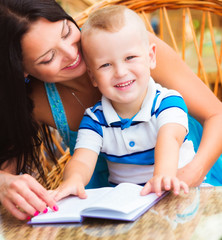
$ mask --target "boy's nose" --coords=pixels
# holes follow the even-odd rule
[[[119,77],[118,78],[125,76],[127,73],[127,69],[125,65],[123,64],[119,64],[115,66],[115,77]]]

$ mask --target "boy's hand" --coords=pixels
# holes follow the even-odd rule
[[[59,186],[59,187],[54,190],[49,190],[50,194],[54,199],[56,201],[58,201],[65,197],[69,196],[70,195],[75,195],[82,199],[88,198],[87,197],[84,186],[85,185],[81,182],[67,181],[63,181]]]
[[[176,177],[174,177],[158,175],[159,176],[153,176],[145,185],[141,192],[141,195],[146,195],[151,192],[155,192],[158,196],[161,196],[162,192],[162,191],[166,191],[173,190],[174,194],[177,196],[182,188],[186,194],[187,193],[189,192],[189,188],[187,184],[185,182],[181,181]]]

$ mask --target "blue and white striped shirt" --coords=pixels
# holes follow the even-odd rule
[[[157,84],[150,77],[147,93],[140,110],[132,119],[121,119],[115,111],[110,101],[105,97],[94,106],[86,110],[80,125],[75,149],[76,148],[86,148],[102,154],[108,161],[109,172],[110,174],[109,180],[115,183],[119,183],[123,181],[138,183],[146,183],[153,175],[154,153],[158,131],[160,127],[167,123],[177,123],[183,125],[188,130],[188,125],[187,108],[183,99],[178,92],[164,88]],[[192,153],[190,158],[183,161],[179,160],[179,166],[182,167],[192,160],[194,153],[191,141],[188,148]],[[188,142],[185,138],[184,145]]]

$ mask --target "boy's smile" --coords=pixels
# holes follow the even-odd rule
[[[132,85],[135,81],[136,80],[131,80],[129,81],[115,85],[115,87],[119,88],[120,90],[123,89],[123,90]]]

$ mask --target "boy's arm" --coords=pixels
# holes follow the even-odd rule
[[[81,148],[75,150],[74,154],[68,163],[66,164],[63,175],[63,181],[67,181],[69,179],[74,175],[78,175],[81,176],[84,186],[87,185],[92,175],[97,161],[98,155],[97,153],[89,149]]]
[[[63,174],[63,181],[56,190],[53,191],[52,194],[53,195],[55,200],[57,201],[69,195],[76,195],[80,197],[81,198],[85,198],[87,197],[84,189],[85,184],[86,186],[90,180],[94,170],[97,161],[98,155],[97,153],[91,150],[82,148],[80,148],[75,150],[74,154],[70,160],[66,165]]]
[[[185,193],[188,189],[185,183],[179,181],[176,177],[177,169],[178,169],[179,151],[180,147],[182,144],[186,135],[186,128],[180,124],[174,123],[167,123],[160,128],[158,133],[156,145],[155,150],[155,161],[154,174],[152,179],[146,184],[141,193],[143,195],[147,194],[152,191],[157,193],[157,195],[161,195],[161,189],[168,190],[174,188],[176,194],[180,187],[184,188]]]
[[[164,125],[160,128],[157,136],[157,140],[155,150],[155,161],[154,176],[159,175],[165,175],[175,177],[178,167],[179,154],[179,150],[183,142],[186,135],[186,131],[185,127],[179,124],[175,123],[169,123]]]

